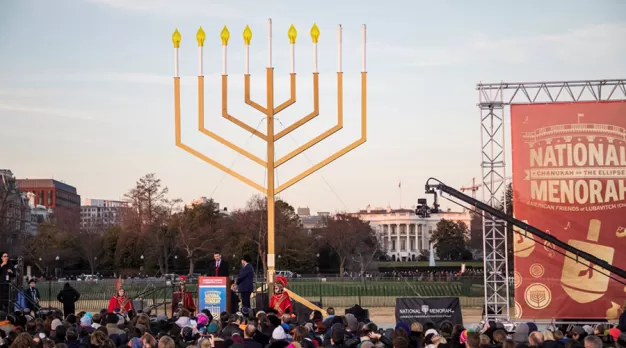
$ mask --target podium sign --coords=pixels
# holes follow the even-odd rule
[[[222,312],[227,311],[228,305],[228,295],[230,290],[228,288],[228,277],[199,277],[198,282],[198,310],[208,309],[212,314],[217,315]]]

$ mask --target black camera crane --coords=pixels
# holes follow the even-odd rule
[[[504,221],[518,228],[515,232],[530,238],[529,233],[554,245],[553,250],[580,263],[580,259],[587,260],[590,264],[590,268],[615,280],[622,284],[626,285],[626,271],[620,268],[614,266],[602,259],[576,248],[533,226],[516,219],[513,217],[478,200],[466,195],[434,178],[429,178],[425,186],[426,194],[434,194],[434,203],[432,208],[428,207],[426,199],[418,199],[418,205],[416,209],[416,214],[421,217],[428,217],[432,213],[439,213],[438,194],[445,193],[474,207],[494,217]],[[564,250],[574,255],[573,257],[560,250]],[[618,275],[621,279],[616,278],[611,275]],[[431,181],[437,182],[431,185]],[[605,269],[609,273],[604,272]]]

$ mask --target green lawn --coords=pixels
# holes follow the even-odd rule
[[[290,282],[289,288],[299,295],[307,297],[348,296],[473,296],[482,296],[482,287],[472,287],[472,281],[439,282],[421,281],[408,279],[400,280],[369,280],[364,282],[349,280],[329,280],[324,282],[320,280],[294,280]],[[101,300],[110,298],[115,292],[114,284],[108,283],[84,283],[76,282],[72,284],[81,294],[81,299],[88,300]],[[170,298],[172,293],[172,287],[167,287],[160,284],[155,284],[155,292],[151,292],[148,298]],[[130,296],[134,297],[147,289],[146,284],[125,284],[124,288]],[[63,286],[61,282],[51,282],[50,295],[54,299]],[[47,299],[49,292],[47,282],[41,282],[37,285],[41,293],[42,299]],[[191,291],[196,291],[198,286],[189,284],[187,288]]]

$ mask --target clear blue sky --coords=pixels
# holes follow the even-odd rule
[[[280,143],[277,155],[282,155],[333,125],[336,117],[336,24],[344,25],[345,123],[341,133],[279,169],[277,180],[280,184],[359,136],[360,24],[368,24],[369,131],[367,143],[281,195],[294,206],[310,206],[313,211],[355,210],[367,206],[400,206],[398,181],[402,180],[402,205],[412,206],[430,175],[458,188],[480,174],[479,118],[475,83],[480,82],[626,78],[626,1],[608,1],[339,1],[295,2],[272,0],[259,1],[73,0],[5,0],[0,3],[0,167],[11,168],[18,177],[59,179],[77,187],[83,198],[120,198],[143,173],[155,172],[170,188],[172,196],[187,200],[210,195],[228,208],[242,207],[254,190],[217,170],[175,147],[173,128],[173,52],[170,34],[178,27],[184,37],[180,48],[184,141],[203,152],[262,183],[264,170],[196,132],[197,27],[202,25],[207,34],[205,58],[207,126],[262,157],[265,147],[220,117],[221,28],[227,24],[232,34],[229,46],[230,111],[256,128],[262,116],[243,104],[243,29],[248,23],[254,31],[251,48],[252,97],[264,105],[264,69],[266,65],[266,19],[274,19],[274,64],[277,73],[276,100],[288,98],[289,46],[286,32],[292,22],[299,31],[297,45],[298,103],[280,115],[278,130],[311,111],[312,46],[308,33],[313,21],[320,27],[321,116]]]

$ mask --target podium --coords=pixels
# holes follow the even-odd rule
[[[208,309],[212,313],[214,317],[218,317],[220,313],[226,311],[231,313],[230,303],[231,297],[231,292],[230,288],[231,282],[228,277],[198,277],[198,312],[204,309]]]

